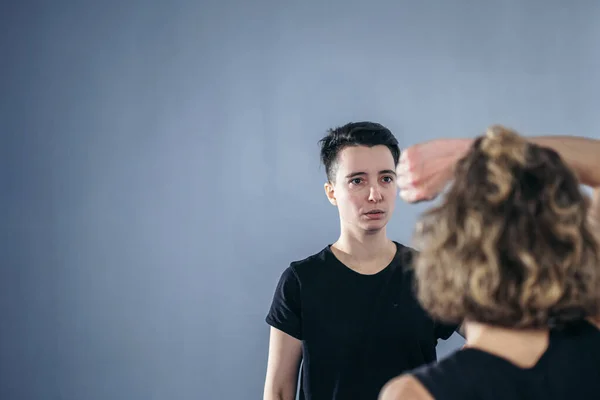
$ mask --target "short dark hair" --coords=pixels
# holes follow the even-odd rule
[[[400,151],[397,140],[390,130],[384,126],[378,123],[367,121],[361,122],[351,122],[339,127],[329,129],[326,136],[319,141],[321,148],[320,155],[321,161],[325,168],[327,177],[330,183],[334,181],[336,169],[336,163],[338,155],[343,149],[349,146],[365,146],[372,147],[378,145],[384,145],[388,147],[392,154],[396,167],[399,161]]]

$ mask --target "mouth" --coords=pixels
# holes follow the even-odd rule
[[[372,210],[365,213],[367,215],[377,215],[384,214],[384,211],[382,210]]]

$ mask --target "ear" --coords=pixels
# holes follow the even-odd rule
[[[326,182],[324,185],[325,192],[327,197],[329,201],[332,205],[337,206],[337,201],[335,195],[335,191],[334,187],[330,182]]]

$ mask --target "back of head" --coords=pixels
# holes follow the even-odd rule
[[[555,151],[530,144],[515,132],[500,126],[493,126],[482,136],[476,139],[470,151],[457,165],[454,182],[440,205],[425,213],[417,226],[416,238],[422,250],[415,264],[419,300],[430,313],[440,319],[458,323],[464,319],[513,328],[536,328],[600,313],[600,259],[599,246],[588,227],[586,202],[576,177]]]
[[[397,140],[388,128],[380,124],[367,121],[362,122],[353,122],[329,130],[326,136],[320,140],[321,151],[320,154],[321,161],[325,167],[327,176],[330,183],[335,181],[336,163],[339,153],[345,148],[349,146],[364,146],[371,147],[379,145],[387,146],[390,150],[394,159],[395,164],[398,164],[400,153]]]

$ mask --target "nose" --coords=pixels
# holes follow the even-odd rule
[[[382,200],[382,195],[380,189],[376,186],[370,187],[369,198],[368,200],[371,202],[378,202]]]

